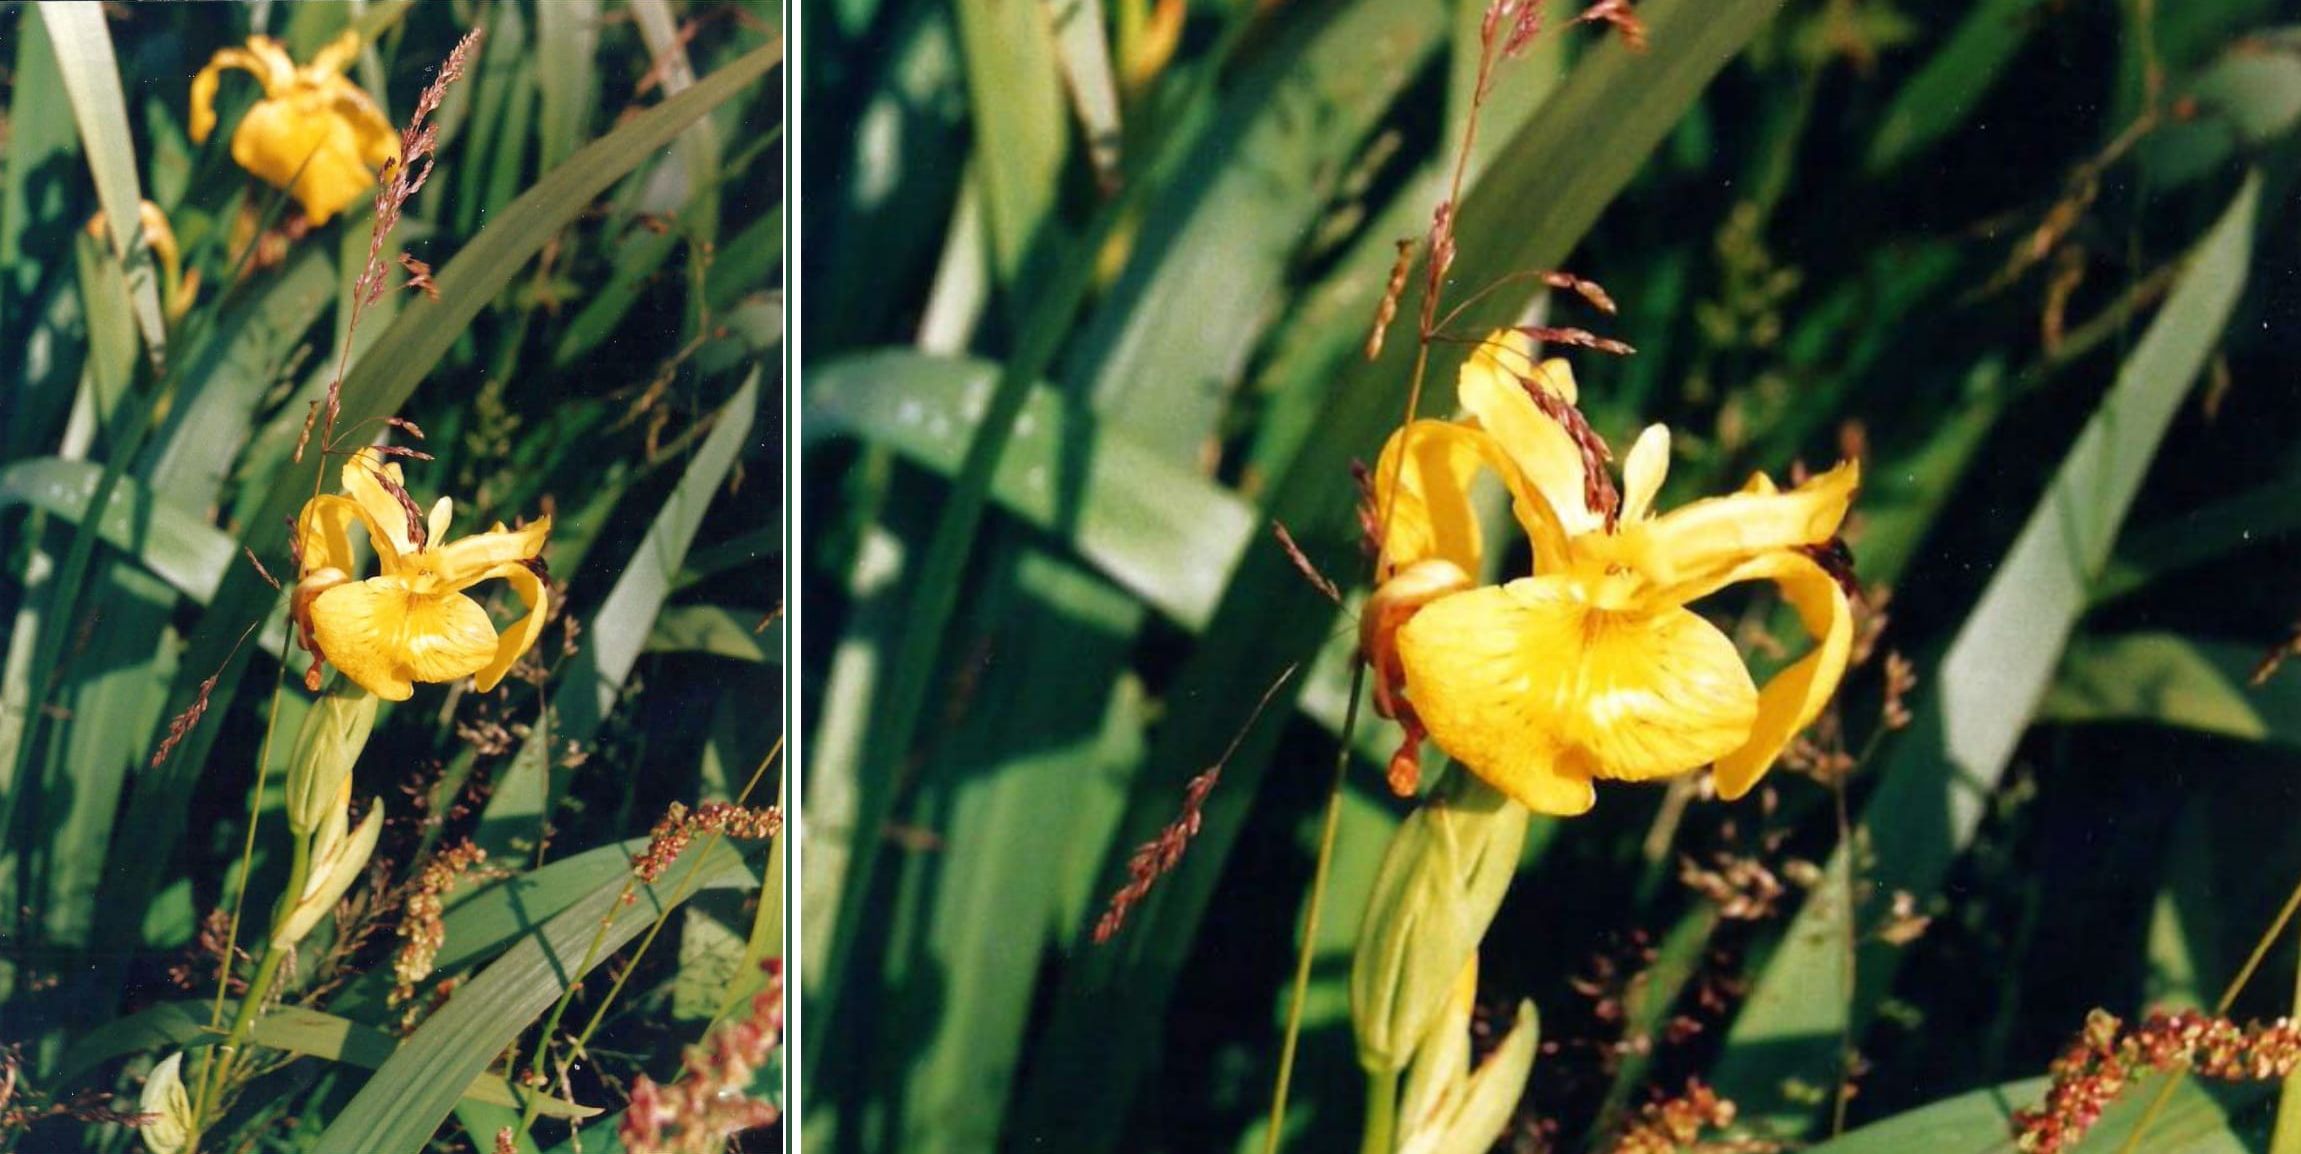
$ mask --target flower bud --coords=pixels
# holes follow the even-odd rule
[[[307,836],[319,828],[341,795],[348,797],[349,776],[371,733],[378,706],[378,698],[348,679],[342,679],[317,701],[306,716],[293,746],[286,784],[287,813],[290,827],[297,836]]]
[[[1516,870],[1530,813],[1471,774],[1456,771],[1424,807],[1410,815],[1394,837],[1377,876],[1357,944],[1350,985],[1352,1015],[1361,1066],[1376,1074],[1403,1070],[1446,1007]]]
[[[189,1144],[192,1124],[191,1104],[181,1079],[182,1052],[178,1052],[157,1064],[149,1074],[140,1096],[138,1111],[144,1118],[138,1125],[145,1147],[152,1154],[177,1154]]]
[[[383,815],[380,799],[376,799],[357,830],[348,833],[349,776],[343,778],[339,801],[328,812],[314,838],[307,878],[301,893],[275,927],[270,944],[283,948],[295,945],[337,904],[363,871],[380,837]]]
[[[1539,1040],[1538,1021],[1531,1001],[1521,1001],[1512,1029],[1498,1048],[1474,1071],[1469,1070],[1469,1010],[1442,1015],[1440,1026],[1449,1032],[1444,1040],[1434,1036],[1424,1048],[1428,1058],[1416,1058],[1417,1076],[1424,1060],[1436,1060],[1440,1074],[1426,1083],[1433,1098],[1417,1111],[1410,1092],[1407,1113],[1402,1115],[1399,1154],[1484,1154],[1509,1124],[1531,1072]]]

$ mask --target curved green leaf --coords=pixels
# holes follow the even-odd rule
[[[1808,1149],[1808,1154],[1900,1154],[1921,1150],[1931,1154],[2001,1154],[2012,1149],[2012,1112],[2041,1102],[2050,1080],[2039,1077],[1975,1091],[1897,1115]],[[2250,1131],[2240,1133],[2230,1118],[2237,1109],[2258,1105],[2266,1096],[2266,1087],[2248,1084],[2218,1095],[2185,1078],[2149,1126],[2145,1148],[2153,1154],[2242,1154],[2255,1148]],[[2162,1078],[2150,1077],[2130,1085],[2090,1131],[2080,1149],[2107,1152],[2119,1149],[2160,1089]]]
[[[465,1090],[525,1028],[553,1004],[570,982],[581,979],[586,958],[595,966],[698,890],[757,886],[757,877],[728,844],[715,840],[699,850],[701,860],[676,863],[662,885],[634,887],[635,903],[623,905],[624,881],[611,878],[524,939],[458,991],[383,1063],[318,1139],[315,1154],[411,1154],[424,1148]],[[693,869],[694,884],[681,885]]]

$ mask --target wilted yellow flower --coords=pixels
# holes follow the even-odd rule
[[[1835,691],[1851,653],[1851,617],[1834,538],[1859,481],[1858,465],[1849,461],[1785,493],[1758,475],[1738,494],[1701,500],[1657,517],[1653,509],[1671,455],[1666,428],[1649,426],[1626,457],[1618,507],[1591,434],[1578,426],[1572,373],[1563,361],[1532,362],[1529,339],[1512,331],[1491,336],[1461,371],[1458,390],[1465,422],[1416,421],[1392,436],[1378,467],[1376,500],[1389,509],[1380,584],[1362,620],[1363,645],[1378,674],[1380,704],[1494,786],[1534,810],[1561,815],[1585,812],[1594,802],[1593,778],[1646,780],[1683,774],[1714,762],[1717,792],[1730,800],[1746,793]],[[1685,605],[1735,582],[1774,581],[1818,644],[1759,691],[1731,640]],[[1481,467],[1499,474],[1533,546],[1534,574],[1496,586],[1473,586],[1482,547],[1467,488]]]
[[[241,166],[274,187],[290,191],[314,225],[321,225],[374,188],[381,167],[400,158],[400,138],[371,97],[343,75],[358,51],[359,37],[347,31],[299,69],[279,42],[263,35],[250,37],[246,48],[222,48],[196,76],[191,87],[191,139],[203,143],[216,127],[215,98],[222,70],[240,68],[258,77],[266,96],[246,112],[232,138],[231,155]]]
[[[443,496],[423,518],[404,488],[401,468],[372,448],[362,448],[341,468],[344,495],[320,495],[308,501],[298,519],[299,575],[291,606],[306,648],[382,699],[407,700],[414,681],[445,682],[475,674],[480,692],[492,690],[518,658],[533,645],[545,622],[548,594],[538,559],[552,525],[548,516],[513,531],[498,521],[491,530],[446,543],[453,502]],[[495,577],[508,581],[529,612],[500,635],[480,604],[462,591]],[[379,559],[380,575],[356,581],[350,530],[362,526]]]
[[[139,202],[139,221],[144,245],[153,253],[161,269],[164,310],[170,321],[181,319],[195,301],[200,281],[199,270],[182,271],[178,242],[162,209],[147,198]],[[87,222],[86,231],[90,238],[102,242],[108,229],[108,217],[100,210]]]

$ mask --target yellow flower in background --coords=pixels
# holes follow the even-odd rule
[[[164,310],[170,322],[181,318],[196,300],[200,279],[197,268],[186,273],[181,267],[179,246],[166,215],[158,205],[148,199],[139,201],[139,220],[143,242],[156,258],[161,269]],[[87,235],[100,243],[105,242],[109,222],[105,213],[100,210],[86,224]]]
[[[266,96],[247,111],[232,137],[231,150],[236,163],[274,187],[290,191],[314,226],[322,224],[372,190],[383,166],[400,158],[400,138],[372,98],[343,75],[359,51],[358,35],[347,31],[299,69],[279,42],[263,35],[250,37],[246,48],[222,48],[196,76],[191,87],[190,135],[194,143],[204,143],[216,126],[215,99],[222,70],[236,68],[252,73],[261,82]]]
[[[1652,506],[1665,478],[1670,452],[1666,428],[1647,428],[1625,458],[1618,506],[1595,437],[1580,424],[1571,370],[1560,360],[1535,364],[1525,335],[1496,333],[1463,368],[1457,388],[1465,422],[1415,421],[1392,436],[1378,467],[1376,501],[1389,508],[1379,585],[1362,620],[1364,647],[1378,674],[1378,705],[1501,791],[1536,811],[1562,815],[1584,813],[1594,802],[1593,779],[1647,780],[1678,775],[1714,763],[1716,790],[1728,800],[1746,794],[1834,693],[1851,653],[1851,607],[1834,562],[1835,536],[1859,481],[1858,465],[1849,461],[1785,493],[1760,474],[1741,491],[1656,515]],[[1736,582],[1774,581],[1818,644],[1759,691],[1731,640],[1686,605]],[[1492,587],[1473,585],[1483,547],[1469,501],[1469,481],[1483,468],[1501,476],[1534,549],[1534,574]]]
[[[406,700],[415,681],[446,682],[475,674],[479,691],[491,691],[542,631],[549,594],[537,561],[550,530],[549,516],[512,531],[498,521],[490,531],[447,542],[453,502],[443,496],[424,517],[405,491],[401,468],[372,448],[362,448],[340,470],[344,495],[320,495],[307,502],[297,523],[299,574],[291,608],[307,649],[383,700]],[[499,634],[479,603],[462,592],[479,582],[499,578],[508,582],[527,607],[527,615]],[[351,530],[362,527],[379,560],[380,575],[356,581]],[[317,682],[317,664],[307,683]]]

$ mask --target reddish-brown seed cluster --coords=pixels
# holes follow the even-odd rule
[[[1564,429],[1579,450],[1585,487],[1584,500],[1588,511],[1604,516],[1610,528],[1619,512],[1620,499],[1607,466],[1612,460],[1611,450],[1578,409],[1534,379],[1521,377],[1520,385],[1539,410]]]
[[[1782,1149],[1781,1144],[1760,1139],[1703,1140],[1704,1131],[1722,1130],[1732,1125],[1737,1113],[1736,1105],[1699,1080],[1690,1080],[1680,1094],[1648,1102],[1625,1128],[1610,1149],[1612,1154],[1679,1154],[1696,1151],[1712,1154],[1761,1154]]]
[[[1093,939],[1097,945],[1106,943],[1120,930],[1131,908],[1145,897],[1158,879],[1179,864],[1186,849],[1201,827],[1203,804],[1220,778],[1221,768],[1219,764],[1192,778],[1186,787],[1183,803],[1177,817],[1151,840],[1135,848],[1128,865],[1129,880],[1112,898],[1093,930]]]
[[[486,851],[466,839],[434,854],[410,883],[397,933],[401,942],[394,959],[395,986],[389,997],[389,1004],[396,1006],[414,996],[416,984],[429,977],[445,937],[443,897],[448,890],[475,871],[486,859]],[[507,870],[494,869],[477,871],[484,877],[508,877]]]
[[[772,838],[782,830],[782,814],[776,806],[748,807],[726,802],[706,802],[691,810],[682,803],[674,802],[652,829],[650,845],[632,863],[635,876],[652,885],[702,832],[749,840]]]
[[[1720,917],[1727,920],[1758,921],[1774,917],[1789,889],[1770,867],[1757,856],[1720,852],[1712,855],[1707,865],[1688,855],[1681,857],[1679,876],[1681,882],[1716,905]]]
[[[1622,38],[1626,46],[1635,51],[1643,51],[1648,45],[1646,30],[1632,9],[1630,0],[1598,0],[1577,17],[1576,23],[1603,23],[1611,26]]]
[[[1303,551],[1283,523],[1273,520],[1272,525],[1273,533],[1297,571],[1327,600],[1338,606],[1342,604],[1342,595],[1336,583],[1322,573]]]
[[[750,1096],[755,1075],[780,1044],[783,1021],[783,980],[780,960],[766,960],[767,985],[752,1000],[748,1016],[719,1027],[685,1055],[680,1076],[666,1087],[641,1074],[633,1085],[628,1109],[618,1131],[621,1142],[635,1154],[713,1154],[726,1149],[731,1136],[777,1123],[781,1114],[773,1104]]]
[[[2097,1008],[2089,1015],[2084,1029],[2050,1068],[2052,1083],[2039,1107],[2016,1112],[2013,1119],[2016,1142],[2027,1154],[2055,1154],[2074,1145],[2097,1123],[2108,1106],[2142,1075],[2185,1067],[2203,1077],[2225,1081],[2258,1081],[2283,1078],[2301,1064],[2301,1026],[2286,1018],[2240,1026],[2226,1018],[2193,1011],[2152,1013],[2130,1032],[2118,1017]]]

